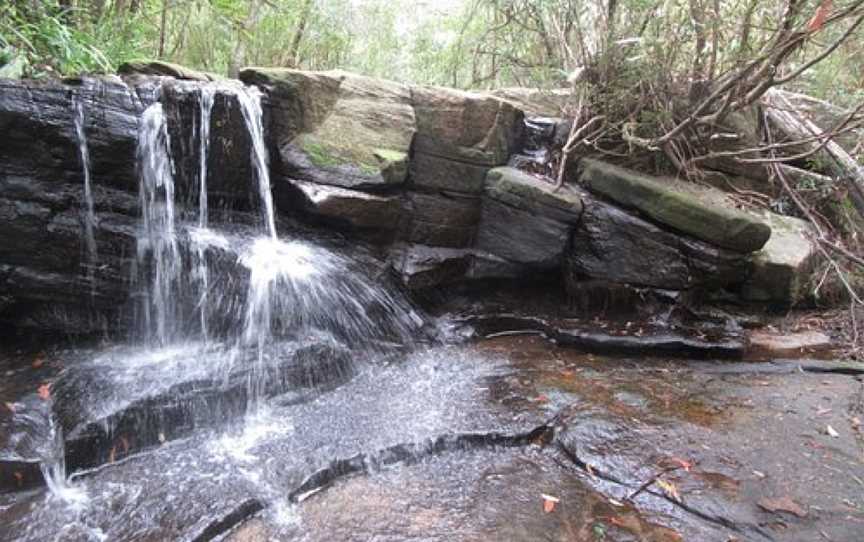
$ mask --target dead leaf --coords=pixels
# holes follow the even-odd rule
[[[764,498],[758,501],[757,503],[759,507],[769,512],[774,513],[784,512],[792,514],[798,517],[803,518],[807,516],[807,512],[798,504],[792,500],[789,496],[784,496],[776,499]]]
[[[10,412],[14,413],[16,410],[15,404],[10,402],[3,402],[4,405]]]
[[[671,457],[671,461],[676,464],[682,468],[687,472],[690,472],[693,465],[692,462],[682,459],[678,457]]]
[[[545,513],[549,513],[553,512],[556,506],[560,501],[560,499],[546,494],[541,494],[543,501],[543,509]]]
[[[31,364],[32,368],[34,369],[38,369],[44,365],[45,361],[45,353],[43,352],[38,353]]]
[[[833,0],[823,0],[815,12],[813,16],[807,24],[807,31],[812,33],[820,30],[823,26],[833,6]]]
[[[860,418],[856,417],[852,417],[850,421],[851,425],[854,430],[859,430],[861,427],[862,423]]]
[[[16,480],[18,486],[21,487],[23,484],[23,474],[19,471],[15,471],[13,474]]]
[[[665,480],[659,479],[657,481],[657,485],[663,489],[664,493],[669,497],[676,501],[681,502],[681,497],[677,486],[673,483]]]
[[[831,425],[827,425],[826,428],[826,432],[830,437],[835,438],[839,438],[839,434]]]
[[[42,385],[38,388],[37,392],[40,398],[47,401],[51,398],[50,388],[50,384],[47,383]]]

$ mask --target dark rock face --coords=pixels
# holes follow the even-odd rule
[[[118,79],[102,80],[86,79],[68,84],[0,81],[0,129],[4,134],[4,143],[0,149],[0,293],[8,299],[0,314],[0,320],[47,329],[86,331],[101,325],[87,316],[92,307],[112,315],[116,313],[117,301],[126,299],[125,283],[129,276],[129,255],[134,253],[134,230],[137,212],[135,169],[135,153],[139,115],[157,96],[155,82],[147,80],[133,87]],[[84,110],[84,129],[88,139],[95,207],[97,218],[94,230],[99,256],[92,293],[83,264],[83,176],[73,118],[73,100],[80,102]]]
[[[411,205],[410,222],[405,237],[408,242],[434,246],[460,248],[470,247],[473,243],[477,225],[480,219],[481,198],[461,194],[434,194],[412,193],[407,198]]]
[[[600,278],[619,283],[675,290],[684,290],[699,286],[720,286],[743,282],[747,271],[747,256],[720,248],[664,230],[636,216],[583,193],[585,209],[580,226],[572,238],[565,264],[567,280],[572,282],[584,278]]]
[[[478,231],[477,248],[513,262],[541,269],[556,269],[560,264],[570,237],[570,226],[546,217],[532,214],[490,199],[484,201],[480,227]]]

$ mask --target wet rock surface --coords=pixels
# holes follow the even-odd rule
[[[41,490],[0,497],[0,540],[35,540],[75,534],[83,539],[166,539],[255,541],[273,539],[325,540],[408,539],[513,540],[559,539],[574,540],[813,540],[823,535],[833,540],[852,540],[864,518],[860,496],[862,450],[860,419],[864,405],[864,384],[851,375],[760,371],[761,364],[700,364],[656,358],[606,357],[555,346],[538,337],[497,337],[468,345],[432,348],[390,363],[367,366],[346,383],[316,396],[286,396],[240,425],[217,432],[203,431],[75,477],[71,486],[88,495],[84,504],[71,505]],[[796,513],[766,510],[779,502]]]

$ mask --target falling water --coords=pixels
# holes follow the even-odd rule
[[[275,215],[268,168],[268,155],[263,132],[263,113],[261,103],[262,93],[255,87],[240,89],[236,96],[248,131],[251,139],[252,149],[252,163],[255,169],[259,187],[259,191],[266,230],[271,238],[276,238]]]
[[[199,105],[199,216],[198,221],[199,237],[207,239],[208,235],[208,202],[207,181],[210,140],[210,131],[211,117],[215,94],[215,89],[211,86],[202,86]],[[207,243],[195,242],[195,258],[196,276],[199,282],[200,295],[198,301],[201,332],[205,342],[208,338],[209,332],[208,313],[207,309],[208,303],[210,272],[206,256]]]
[[[182,265],[175,224],[174,180],[173,167],[169,152],[170,145],[166,121],[162,105],[156,102],[145,110],[140,126],[137,156],[140,180],[139,194],[142,217],[142,232],[138,238],[138,263],[149,264],[149,282],[144,302],[143,315],[150,339],[165,346],[173,337],[173,326],[178,321],[177,302],[178,288],[182,270]]]
[[[84,127],[85,123],[83,105],[81,101],[76,100],[74,121],[83,173],[84,183],[83,189],[84,193],[84,230],[85,246],[87,258],[87,278],[91,288],[91,295],[95,293],[96,286],[95,281],[95,270],[98,259],[97,248],[94,233],[96,219],[95,218],[94,204],[91,185],[89,152]]]
[[[53,413],[49,417],[47,446],[43,453],[40,468],[50,493],[74,509],[81,509],[87,504],[87,495],[82,488],[72,485],[67,478],[63,433]]]

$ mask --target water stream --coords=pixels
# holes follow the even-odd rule
[[[91,289],[91,295],[95,295],[96,288],[95,277],[95,272],[98,261],[98,254],[94,231],[96,220],[91,182],[90,160],[85,129],[84,107],[82,101],[76,99],[74,103],[75,114],[74,122],[83,177],[84,211],[84,234],[86,257],[87,279]]]

